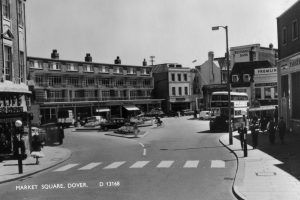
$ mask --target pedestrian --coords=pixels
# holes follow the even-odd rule
[[[275,119],[270,119],[268,126],[269,138],[270,143],[273,144],[275,143],[275,135],[276,131],[275,124]]]
[[[278,123],[278,106],[275,106],[274,117],[275,121],[275,125],[279,124]]]
[[[264,116],[263,115],[260,121],[260,129],[262,132],[263,134],[265,132],[267,124],[267,118]]]
[[[41,150],[43,147],[42,143],[39,138],[38,135],[34,135],[33,138],[31,146],[32,148],[31,156],[36,159],[36,164],[39,164],[39,158],[44,157],[44,155],[41,151]]]
[[[252,120],[251,126],[250,131],[251,129],[252,141],[253,149],[256,149],[258,144],[258,130],[257,117],[254,117]]]
[[[278,127],[279,137],[281,141],[281,144],[284,144],[284,139],[286,131],[286,124],[283,119],[283,117],[280,117],[280,122],[279,120]]]
[[[194,118],[197,119],[197,110],[195,108],[194,113]]]
[[[244,123],[240,123],[240,127],[238,129],[239,137],[241,145],[242,150],[244,148],[244,144],[245,140],[244,142],[245,136],[244,134],[247,134],[247,130],[245,126],[244,127]]]
[[[61,123],[59,126],[59,144],[63,144],[64,134],[64,129]]]
[[[135,123],[133,127],[133,130],[135,137],[138,137],[138,134],[140,130],[138,128],[137,124]]]

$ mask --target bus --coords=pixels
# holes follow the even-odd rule
[[[219,129],[228,130],[228,93],[227,91],[223,91],[221,92],[213,92],[211,98],[210,108],[212,113],[213,118],[210,123],[210,127],[211,131]],[[249,106],[249,102],[247,93],[234,92],[230,92],[231,100],[231,115],[232,123],[233,130],[235,130],[239,127],[241,122],[243,122],[243,119],[244,115],[247,119],[248,108]]]

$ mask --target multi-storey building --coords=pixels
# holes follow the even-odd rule
[[[168,63],[164,64],[154,65],[152,70],[154,79],[154,96],[159,99],[165,99],[162,103],[162,107],[163,111],[167,112],[172,111],[180,111],[186,109],[192,109],[193,102],[192,95],[191,69],[189,68],[182,67],[182,65],[175,63]]]
[[[146,112],[156,107],[160,107],[161,100],[152,98],[153,82],[151,67],[147,65],[144,60],[143,66],[122,65],[119,57],[115,60],[115,64],[96,63],[92,61],[90,54],[86,54],[84,62],[68,60],[60,60],[57,51],[53,50],[50,59],[46,58],[28,57],[27,61],[30,73],[30,78],[35,82],[34,91],[34,98],[35,104],[39,105],[41,121],[43,123],[56,120],[58,116],[58,112],[62,110],[72,110],[73,114],[76,118],[86,116],[102,115],[107,118],[116,117],[126,117],[133,114],[132,112],[138,110]]]
[[[300,79],[300,37],[299,33],[300,13],[300,1],[298,1],[283,13],[277,18],[277,23],[279,56],[279,60],[277,65],[278,77],[279,113],[279,117],[283,117],[286,122],[289,129],[295,133],[300,133],[300,97],[299,93]]]
[[[28,88],[27,82],[26,59],[26,41],[25,10],[25,0],[2,0],[1,3],[1,37],[0,41],[1,45],[0,52],[0,127],[0,138],[1,140],[0,155],[7,155],[15,153],[13,140],[25,129],[19,129],[15,126],[15,122],[18,120],[22,121],[22,128],[30,126],[30,121],[27,114],[30,108],[30,97],[31,93]],[[27,136],[26,139],[26,143],[28,143]],[[28,128],[24,130],[29,130]]]

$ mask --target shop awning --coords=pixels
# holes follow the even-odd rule
[[[273,110],[275,110],[275,106],[277,105],[268,105],[266,106],[262,106],[258,107],[250,108],[249,109],[250,112],[257,111]]]
[[[126,110],[130,111],[141,110],[139,108],[133,105],[125,105],[127,106],[123,106]]]
[[[109,112],[111,110],[108,108],[100,108],[96,109],[96,112]]]

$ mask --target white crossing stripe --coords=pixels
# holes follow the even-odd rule
[[[53,171],[65,171],[78,165],[80,164],[69,164],[67,165],[66,165],[55,170]]]
[[[222,160],[212,160],[211,163],[211,168],[225,168],[225,162]]]
[[[184,168],[197,168],[199,163],[199,160],[190,160],[186,161],[186,162],[184,166]]]
[[[167,168],[171,167],[171,165],[175,162],[173,161],[161,161],[157,166],[157,168]]]
[[[129,167],[132,168],[142,168],[150,162],[151,161],[138,161],[131,166]]]
[[[91,163],[90,163],[87,165],[78,169],[79,170],[89,170],[98,166],[102,163],[100,162],[93,162]]]
[[[123,161],[119,162],[114,162],[111,164],[105,167],[104,169],[112,169],[117,168],[124,164],[125,162],[126,161]]]

